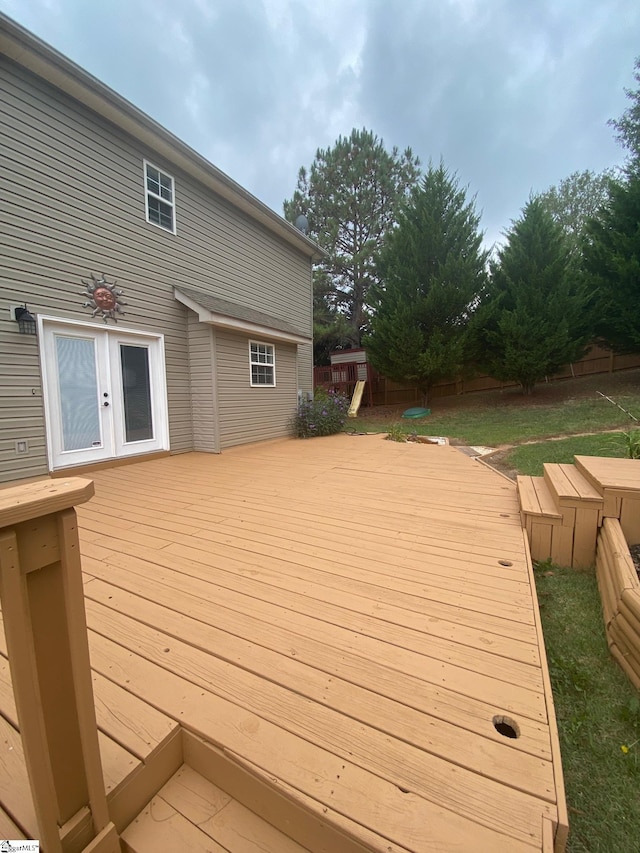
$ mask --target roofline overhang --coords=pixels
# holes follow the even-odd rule
[[[115,124],[148,148],[193,177],[208,188],[307,256],[316,261],[326,257],[326,252],[287,221],[169,131],[85,70],[4,14],[0,13],[0,52]]]
[[[247,334],[258,336],[294,344],[312,344],[312,338],[279,330],[263,325],[235,318],[216,312],[211,311],[181,292],[178,288],[174,288],[175,299],[197,314],[200,321],[213,326]]]

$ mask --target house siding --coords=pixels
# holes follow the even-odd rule
[[[250,381],[249,341],[257,338],[216,329],[216,355],[217,397],[219,412],[220,444],[221,448],[238,444],[291,435],[291,421],[297,405],[297,347],[260,338],[275,346],[276,387],[251,387]]]
[[[46,458],[45,436],[43,426],[44,418],[37,339],[33,337],[25,337],[18,334],[17,323],[10,321],[8,305],[0,314],[0,479],[2,479],[2,460],[8,470],[19,472],[14,476],[27,477],[36,476],[46,471],[46,463],[43,470],[43,462]],[[16,454],[16,444],[17,440],[27,440],[29,450],[24,454]],[[2,275],[2,283],[3,298],[5,289]],[[21,300],[14,300],[13,304],[21,304]]]
[[[191,395],[191,408],[193,415],[193,448],[198,451],[217,452],[219,448],[217,421],[216,380],[214,372],[214,335],[211,326],[201,323],[193,312],[189,312],[188,326],[190,383]]]
[[[204,289],[220,297],[282,317],[311,338],[312,320],[309,258],[108,121],[8,59],[0,57],[0,146],[4,156],[0,177],[0,279],[3,285],[0,306],[0,414],[3,430],[0,442],[0,480],[47,473],[45,431],[37,341],[19,335],[8,308],[27,302],[31,313],[91,322],[91,314],[83,305],[81,280],[102,272],[124,291],[125,313],[118,325],[129,330],[164,334],[171,451],[194,449],[193,423],[203,421],[199,403],[194,412],[186,309],[175,301],[172,288],[181,284]],[[143,162],[146,158],[175,179],[177,236],[145,222]],[[312,386],[311,346],[301,346],[296,386],[309,391]],[[30,439],[28,454],[16,456],[14,435]],[[202,440],[211,444],[213,432],[202,427]],[[246,441],[244,428],[237,438]]]

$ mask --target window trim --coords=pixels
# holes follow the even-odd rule
[[[162,169],[144,157],[143,162],[143,180],[145,211],[145,215],[147,223],[168,233],[177,234],[177,222],[175,192],[175,180],[172,175]],[[170,202],[148,189],[147,180],[147,172],[148,168],[155,169],[159,174],[168,178],[171,182],[172,201]],[[171,207],[172,213],[172,223],[173,227],[170,229],[162,225],[151,220],[149,214],[149,196],[156,198],[164,204]]]
[[[259,388],[276,388],[276,347],[274,343],[262,340],[251,339],[248,341],[249,355],[249,371],[250,387]],[[253,371],[252,369],[254,365],[260,365],[265,366],[264,362],[253,361],[252,345],[269,347],[272,352],[272,363],[266,366],[272,367],[273,375],[273,379],[272,383],[255,383],[253,380]]]

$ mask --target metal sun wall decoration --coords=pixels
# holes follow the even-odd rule
[[[105,323],[110,319],[118,320],[117,314],[125,314],[121,306],[128,304],[120,299],[124,292],[116,288],[117,282],[108,282],[104,274],[98,277],[91,273],[91,281],[80,280],[87,290],[80,295],[87,297],[87,301],[83,302],[83,307],[92,308],[92,317],[101,316]]]

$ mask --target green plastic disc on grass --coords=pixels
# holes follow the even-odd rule
[[[402,417],[405,418],[420,418],[431,414],[431,410],[426,408],[417,407],[415,408],[410,408],[403,412]]]

